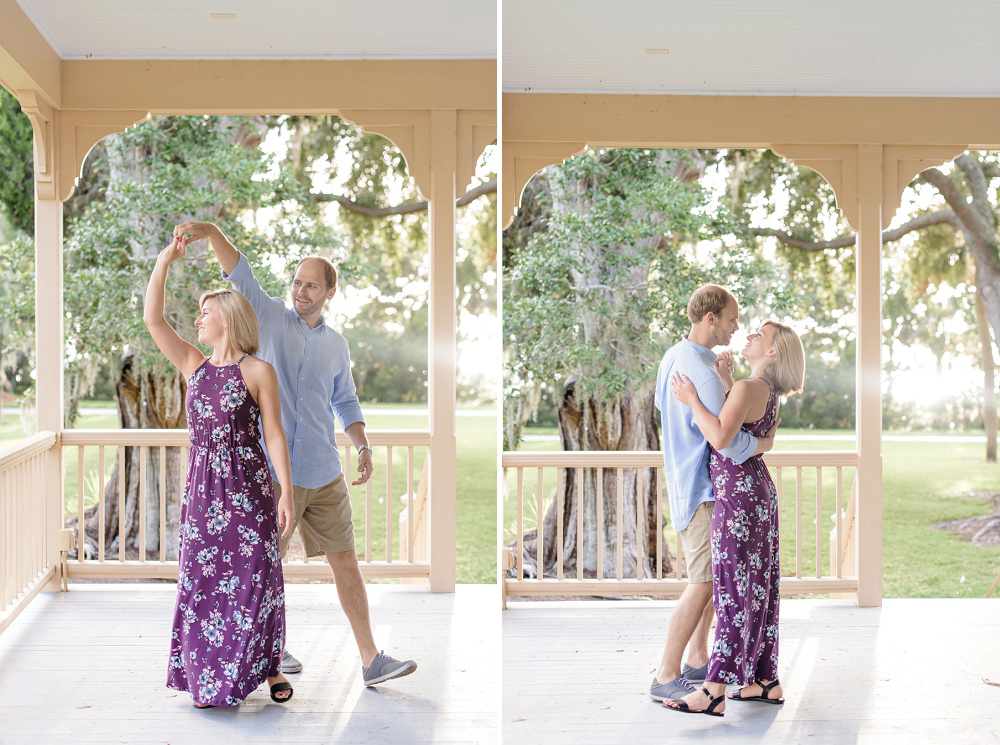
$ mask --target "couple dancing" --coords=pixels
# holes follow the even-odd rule
[[[282,704],[292,698],[292,686],[282,674],[300,672],[303,665],[285,650],[285,598],[281,560],[297,523],[308,556],[325,555],[333,570],[337,591],[360,651],[363,683],[368,687],[415,671],[416,662],[397,660],[377,650],[372,635],[366,591],[355,553],[350,498],[334,440],[336,415],[358,453],[358,484],[364,484],[372,475],[372,456],[350,368],[347,340],[324,323],[322,309],[336,292],[337,269],[324,257],[306,257],[297,266],[291,290],[293,310],[263,292],[247,261],[213,223],[194,222],[176,226],[172,243],[158,255],[145,298],[144,320],[158,348],[188,380],[186,403],[191,444],[187,479],[181,503],[178,588],[168,668],[168,688],[190,692],[197,708],[238,705],[266,679],[272,700]],[[164,317],[164,293],[169,266],[183,257],[188,243],[207,238],[233,288],[203,294],[196,323],[198,342],[214,350],[209,357],[180,337]]]
[[[727,700],[780,704],[785,701],[778,677],[779,538],[777,500],[774,485],[761,456],[772,448],[778,422],[778,397],[802,390],[804,379],[804,351],[794,330],[772,320],[750,335],[742,354],[752,368],[749,379],[733,381],[733,356],[728,351],[717,356],[711,349],[729,344],[738,327],[739,309],[735,296],[718,285],[704,285],[693,294],[688,305],[691,332],[665,354],[658,370],[655,405],[660,409],[671,520],[680,533],[688,569],[689,583],[672,615],[662,659],[649,691],[651,698],[676,711],[723,717]],[[717,626],[710,654],[707,647],[714,602]],[[740,687],[726,696],[727,683]],[[688,664],[680,664],[686,647]]]

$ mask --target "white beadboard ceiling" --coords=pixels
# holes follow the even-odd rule
[[[16,0],[62,59],[494,59],[497,51],[497,0],[250,0]],[[235,14],[233,19],[213,19],[212,14]]]
[[[589,0],[502,0],[502,64],[504,92],[762,95],[935,96],[1000,97],[1000,3],[995,0],[767,0],[640,0],[612,2]],[[647,48],[670,53],[646,53]]]

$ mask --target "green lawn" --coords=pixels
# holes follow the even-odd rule
[[[929,443],[912,440],[883,442],[883,512],[884,596],[889,597],[983,597],[1000,570],[1000,547],[975,546],[933,526],[937,522],[990,513],[990,506],[985,500],[956,496],[971,491],[1000,489],[1000,465],[985,463],[982,443]],[[804,577],[816,574],[816,468],[803,469],[803,492],[801,566]],[[783,574],[794,574],[797,559],[795,551],[796,516],[794,469],[783,469],[781,513]],[[822,475],[822,497],[820,505],[820,561],[824,573],[830,570],[829,532],[834,527],[836,468],[824,468]],[[778,438],[776,450],[852,450],[854,442],[841,440],[793,440],[786,437],[793,434],[824,435],[832,432],[785,430],[786,439]],[[534,529],[537,510],[537,473],[532,469],[525,471],[525,529]],[[514,471],[507,473],[507,494],[504,512],[505,543],[514,536],[516,488]],[[558,440],[522,442],[521,451],[558,450]],[[543,484],[544,505],[550,503],[556,487],[554,469],[547,470]],[[850,489],[850,477],[845,470],[842,495],[845,508]],[[555,434],[555,429],[531,428],[529,434]],[[667,538],[673,552],[675,539],[672,530]]]
[[[457,582],[462,583],[496,583],[496,484],[495,477],[497,425],[495,416],[458,416],[457,422],[458,462],[457,487]],[[370,482],[372,503],[371,558],[377,561],[386,559],[386,465],[384,448],[376,448],[376,469]],[[427,427],[427,418],[422,405],[394,404],[364,405],[367,427],[371,430],[400,429],[422,429]],[[390,498],[393,557],[399,560],[399,515],[406,504],[399,497],[407,492],[407,448],[393,448],[392,500]],[[64,464],[64,492],[67,515],[75,514],[78,508],[78,450],[67,449]],[[104,481],[98,477],[98,447],[87,447],[84,456],[84,508],[96,504],[98,485]],[[367,491],[364,487],[352,487],[352,495],[358,552],[363,559],[367,548],[365,514]],[[117,414],[111,408],[107,414],[81,416],[76,424],[80,429],[112,429],[118,426]],[[8,416],[0,427],[0,449],[27,436],[16,417]],[[426,448],[414,448],[414,492],[418,487]],[[105,449],[105,478],[110,475],[115,456],[112,449]],[[352,459],[352,473],[357,461]],[[83,408],[92,408],[88,401]]]

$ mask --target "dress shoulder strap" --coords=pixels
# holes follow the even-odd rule
[[[245,353],[237,362],[236,364],[238,364],[244,360],[248,355],[249,357],[249,353]]]

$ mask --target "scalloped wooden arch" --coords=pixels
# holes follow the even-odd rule
[[[70,198],[79,180],[86,157],[96,144],[106,136],[124,131],[147,118],[149,111],[93,110],[55,110],[33,90],[20,90],[15,94],[31,124],[34,136],[35,176],[38,199],[65,201]]]
[[[374,109],[368,110],[346,109],[339,112],[342,118],[367,132],[378,134],[391,141],[402,152],[408,170],[423,197],[430,198],[432,172],[443,170],[455,173],[456,187],[461,190],[472,180],[479,157],[485,147],[496,139],[496,118],[494,112],[485,110],[400,110]]]
[[[829,183],[835,192],[837,203],[848,223],[856,232],[859,228],[860,182],[860,148],[873,146],[840,145],[775,144],[770,149],[780,156],[817,172]],[[884,231],[888,227],[900,206],[903,190],[922,171],[948,162],[966,150],[967,145],[881,145],[882,201],[881,227]]]
[[[523,191],[531,177],[546,167],[560,163],[583,152],[587,147],[586,142],[518,142],[504,142],[502,155],[503,169],[501,204],[501,224],[504,229],[509,226],[519,205]]]

